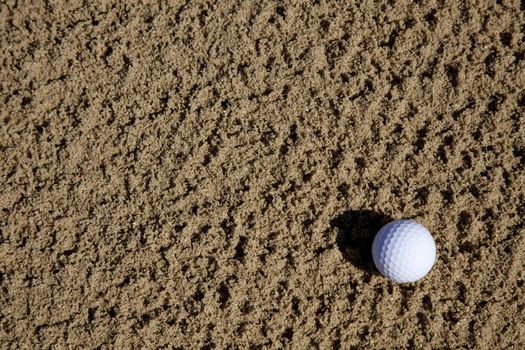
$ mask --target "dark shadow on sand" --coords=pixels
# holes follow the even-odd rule
[[[373,274],[378,274],[373,262],[371,248],[374,237],[381,227],[394,219],[392,217],[370,210],[350,210],[342,213],[333,218],[330,223],[332,227],[337,228],[337,245],[346,260],[358,268]]]

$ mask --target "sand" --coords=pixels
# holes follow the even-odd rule
[[[163,349],[525,349],[524,285],[525,239],[525,7],[524,1],[380,1],[177,1],[170,3],[147,1],[142,5],[76,1],[17,2],[8,0],[0,9],[0,349],[36,349]],[[369,242],[383,222],[410,217],[427,226],[437,240],[438,260],[430,274],[418,283],[397,286],[377,273],[370,259]]]

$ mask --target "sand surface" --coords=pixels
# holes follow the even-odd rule
[[[170,4],[147,1],[141,6],[82,1],[10,1],[0,4],[0,348],[5,349],[271,349],[524,349],[525,181],[525,1],[513,0],[469,2],[457,1],[175,1]],[[371,239],[382,223],[401,218],[414,218],[429,228],[436,240],[439,259],[430,274],[418,284],[396,285],[375,272],[369,253]]]

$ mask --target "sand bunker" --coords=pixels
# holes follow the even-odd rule
[[[459,1],[411,2],[235,1],[226,0],[138,6],[85,2],[65,6],[58,2],[31,4],[10,1],[0,6],[0,348],[292,349],[477,349],[525,349],[524,311],[525,209],[525,5],[523,1],[487,1],[470,6]],[[370,243],[376,230],[391,219],[414,218],[431,230],[438,246],[438,261],[429,275],[417,284],[395,285],[376,273],[370,259]]]

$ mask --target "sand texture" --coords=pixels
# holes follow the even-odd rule
[[[118,2],[104,1],[5,1],[0,6],[0,349],[525,349],[525,4],[524,0],[474,1],[171,1]],[[371,261],[370,244],[375,232],[390,219],[413,218],[426,226],[434,235],[439,255],[431,273],[417,284],[397,285],[378,274]]]

